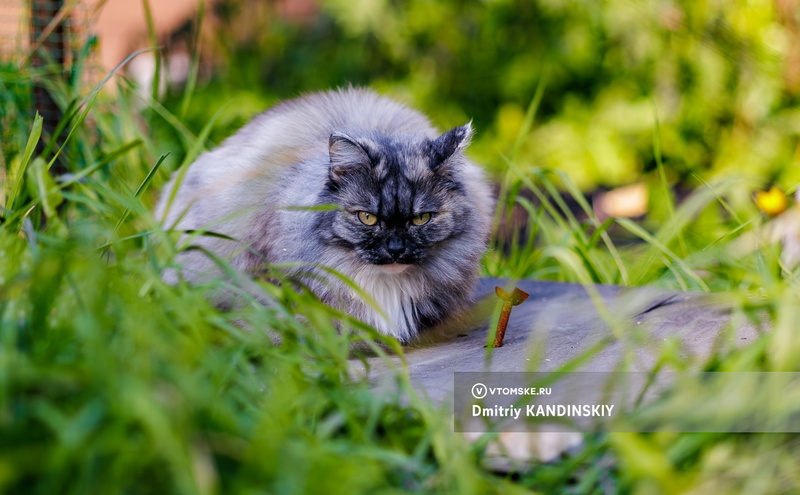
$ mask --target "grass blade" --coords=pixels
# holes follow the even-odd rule
[[[147,187],[156,173],[160,168],[161,165],[168,156],[170,154],[163,154],[150,170],[145,178],[139,186],[134,194],[134,198],[138,199],[142,193]],[[116,233],[120,227],[128,217],[131,211],[130,208],[126,208],[112,231]]]
[[[37,112],[31,130],[22,158],[17,167],[9,176],[10,190],[6,202],[6,207],[9,211],[13,212],[16,200],[19,194],[26,175],[26,170],[30,162],[42,132],[43,119]]]

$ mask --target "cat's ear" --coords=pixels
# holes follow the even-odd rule
[[[339,184],[346,175],[356,170],[369,168],[371,161],[365,149],[348,136],[341,133],[336,132],[330,135],[329,144],[330,163],[329,174],[330,179]]]
[[[430,143],[433,155],[432,167],[435,171],[444,164],[456,153],[465,149],[469,144],[474,131],[471,122],[446,132]]]

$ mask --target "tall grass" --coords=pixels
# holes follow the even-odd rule
[[[402,355],[399,345],[323,305],[310,294],[286,285],[257,282],[269,305],[255,300],[225,313],[207,303],[207,290],[237,290],[221,280],[197,287],[164,285],[160,273],[184,247],[151,216],[153,197],[171,169],[190,163],[205,147],[215,122],[212,118],[197,136],[152,95],[139,95],[122,80],[114,93],[54,80],[48,82],[66,115],[60,125],[67,137],[63,146],[35,146],[43,139],[41,118],[31,116],[29,90],[41,77],[26,66],[5,63],[0,70],[0,94],[3,102],[0,247],[0,491],[11,493],[527,493],[534,489],[542,493],[780,493],[800,483],[796,468],[797,440],[793,435],[656,434],[616,434],[589,437],[581,454],[508,477],[492,473],[481,463],[485,447],[497,438],[490,434],[472,446],[453,433],[449,413],[417,397],[401,368],[395,376],[399,394],[379,394],[350,374],[353,343],[381,341],[384,345],[364,344],[380,356],[386,347]],[[798,303],[794,274],[781,265],[778,248],[769,246],[740,257],[731,254],[730,245],[743,235],[757,235],[762,219],[754,207],[729,199],[752,192],[753,185],[739,181],[703,183],[678,204],[672,199],[663,173],[647,177],[655,213],[641,221],[614,219],[601,221],[569,176],[519,162],[512,149],[502,178],[497,220],[511,226],[510,237],[495,236],[483,264],[487,275],[539,278],[592,284],[653,285],[677,289],[725,291],[738,319],[774,322],[774,332],[744,350],[721,350],[705,367],[722,370],[796,370],[800,352],[794,333]],[[516,145],[517,150],[531,128],[542,89],[534,99]],[[661,361],[681,370],[681,356],[667,345]],[[59,156],[69,166],[68,175],[52,178],[49,169]],[[152,128],[163,130],[175,139],[161,140]],[[513,223],[514,209],[526,215]]]
[[[484,270],[494,276],[526,277],[582,283],[592,295],[594,284],[646,285],[672,289],[717,293],[714,302],[730,310],[730,327],[722,327],[724,336],[738,325],[751,324],[770,331],[743,348],[722,344],[705,361],[689,360],[677,346],[664,344],[655,369],[725,371],[799,371],[800,351],[796,308],[800,306],[796,267],[787,266],[780,257],[783,246],[768,235],[771,220],[742,198],[751,198],[761,181],[746,175],[713,181],[694,176],[694,189],[678,202],[664,172],[658,136],[658,122],[654,119],[654,158],[659,166],[642,180],[649,186],[649,213],[642,219],[613,218],[601,221],[568,175],[504,159],[508,170],[500,191],[498,220],[505,223],[485,259]],[[586,448],[578,457],[533,469],[522,475],[521,483],[548,493],[777,493],[797,491],[800,481],[794,466],[800,447],[796,433],[685,433],[665,431],[656,433],[616,433],[586,438]],[[684,415],[693,408],[763,415],[762,404],[751,402],[736,392],[687,387],[672,391],[670,399],[652,406],[651,412],[668,417],[681,407]],[[772,419],[779,422],[792,414],[777,411]],[[789,391],[772,390],[766,392],[774,399]],[[618,324],[611,315],[605,315],[611,325]],[[796,237],[786,242],[800,242]]]
[[[180,147],[173,152],[188,163],[205,147],[205,131],[196,137],[182,126],[179,118],[147,96],[144,102],[123,81],[114,93],[95,100],[96,93],[51,82],[65,115],[60,126],[67,137],[63,147],[36,147],[42,139],[42,119],[31,115],[28,93],[35,76],[25,66],[3,65],[0,80],[5,128],[2,150],[0,249],[0,492],[9,493],[373,493],[390,491],[472,493],[502,492],[510,486],[479,468],[474,450],[452,432],[447,416],[418,398],[398,372],[398,386],[405,398],[375,395],[367,383],[350,377],[351,344],[382,339],[371,329],[352,321],[290,285],[261,284],[269,307],[255,301],[224,313],[208,304],[205,291],[219,289],[219,281],[200,287],[164,285],[160,272],[182,248],[151,216],[153,186],[165,182],[165,149],[147,132],[142,114],[153,113],[179,137]],[[48,171],[58,155],[69,164],[69,174],[53,178]],[[396,343],[383,338],[385,346],[400,351]],[[283,339],[279,347],[272,342],[276,333]],[[373,344],[373,353],[385,353]]]

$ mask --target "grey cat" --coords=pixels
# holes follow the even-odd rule
[[[258,277],[266,263],[300,262],[294,273],[321,299],[403,342],[465,308],[474,287],[479,261],[486,246],[494,203],[491,189],[481,169],[462,155],[473,133],[470,123],[440,135],[422,114],[374,92],[354,88],[311,94],[279,104],[254,118],[219,147],[200,156],[180,178],[180,170],[166,187],[155,213],[170,229],[212,231],[240,241],[208,236],[194,236],[192,242],[228,261],[235,269]],[[198,249],[179,254],[179,269],[164,274],[166,279],[176,283],[179,273],[192,283],[222,275],[215,263]],[[303,276],[320,264],[347,276],[376,302],[382,311],[377,311],[338,277]],[[307,208],[335,204],[336,209]]]

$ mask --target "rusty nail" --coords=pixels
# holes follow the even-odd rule
[[[495,290],[497,296],[504,301],[499,318],[493,347],[497,348],[502,346],[511,310],[512,307],[520,304],[528,298],[529,294],[516,287],[510,294],[500,287],[496,287]]]

